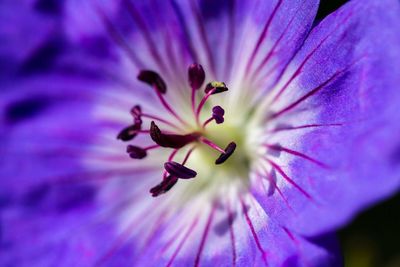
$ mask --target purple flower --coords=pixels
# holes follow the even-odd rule
[[[397,191],[400,185],[400,90],[400,60],[399,3],[395,0],[353,0],[317,24],[313,24],[318,5],[318,0],[232,1],[193,0],[149,1],[65,1],[9,1],[0,5],[0,13],[6,15],[0,25],[0,55],[2,157],[0,161],[0,266],[319,266],[339,266],[341,261],[333,231],[350,220],[357,212]]]

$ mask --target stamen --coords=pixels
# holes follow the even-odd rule
[[[191,100],[192,109],[195,116],[196,123],[200,130],[182,134],[176,133],[182,133],[189,124],[181,118],[169,104],[164,97],[167,91],[167,85],[159,74],[151,70],[142,70],[137,77],[140,81],[152,86],[160,101],[164,108],[182,124],[176,124],[173,122],[151,114],[143,113],[140,105],[136,105],[131,108],[130,113],[133,118],[133,124],[123,129],[118,135],[118,139],[125,141],[132,140],[138,133],[147,133],[155,143],[154,145],[143,147],[132,145],[127,146],[126,151],[132,159],[141,159],[146,158],[149,150],[164,147],[173,149],[172,153],[168,156],[168,161],[164,163],[163,181],[149,190],[153,197],[158,196],[167,192],[177,183],[179,179],[190,179],[197,176],[197,172],[185,166],[191,155],[198,145],[197,142],[201,142],[216,150],[221,153],[215,164],[222,164],[232,155],[236,148],[236,144],[232,142],[224,149],[223,149],[203,136],[205,127],[209,123],[215,119],[216,124],[220,124],[224,122],[225,110],[220,106],[213,106],[211,117],[203,123],[202,128],[199,122],[200,114],[208,99],[211,95],[228,91],[226,84],[222,82],[214,81],[207,84],[204,90],[205,94],[196,108],[196,93],[202,86],[205,80],[205,71],[201,65],[194,63],[188,67],[188,80],[192,91]],[[172,160],[185,145],[195,142],[196,142],[186,153],[186,154],[181,164]],[[154,121],[166,124],[174,128],[176,132],[161,131]],[[142,130],[142,118],[152,119],[149,130]]]
[[[190,169],[179,163],[173,161],[169,162],[166,162],[164,165],[165,170],[171,175],[175,177],[183,179],[187,179],[194,178],[197,174],[198,173],[191,169]]]
[[[159,117],[149,114],[143,113],[141,107],[138,105],[136,105],[131,108],[130,113],[134,119],[134,123],[142,123],[142,117],[147,118],[149,118],[166,124],[177,129],[181,130],[182,129],[175,124]]]
[[[159,145],[147,146],[149,147],[142,148],[137,146],[129,145],[128,145],[126,150],[130,157],[134,159],[142,159],[146,157],[147,155],[147,151],[150,150],[154,149],[159,148]]]
[[[215,106],[214,108],[213,106],[212,113],[213,113],[212,116],[215,120],[217,124],[220,124],[224,122],[224,116],[225,112],[223,108],[219,106]]]
[[[215,162],[215,164],[217,164],[218,165],[223,163],[232,155],[236,148],[236,143],[232,142],[230,143],[229,143],[225,150]]]
[[[222,153],[225,153],[225,150],[224,150],[215,144],[211,141],[203,137],[199,139],[201,140],[200,141],[214,149]]]
[[[147,155],[147,154],[146,150],[137,146],[129,145],[128,145],[126,150],[130,157],[134,159],[142,159],[146,157]]]
[[[228,89],[225,84],[226,83],[220,82],[215,81],[208,84],[207,85],[205,89],[205,92],[206,94],[201,101],[197,109],[195,114],[197,125],[199,125],[199,121],[200,113],[203,107],[208,99],[211,95],[228,91]]]
[[[197,90],[201,87],[205,80],[205,73],[203,67],[199,64],[195,63],[189,66],[188,74],[189,82],[190,85],[193,90]]]
[[[145,113],[142,113],[141,116],[142,117],[151,119],[157,121],[161,122],[170,126],[176,129],[179,129],[180,131],[181,128],[175,124],[159,117],[149,114]]]
[[[153,87],[156,91],[162,94],[164,94],[167,92],[167,88],[166,84],[159,74],[153,71],[149,70],[142,70],[137,77],[138,79],[139,80],[148,84]]]
[[[203,129],[212,121],[215,119],[212,117],[211,117],[205,121],[202,126]]]
[[[211,91],[213,91],[212,95],[213,94],[221,93],[227,91],[228,91],[228,89],[225,83],[223,82],[214,81],[207,84],[207,85],[205,89],[205,93],[207,94]]]
[[[153,197],[156,197],[167,192],[178,182],[178,178],[174,177],[170,175],[171,176],[167,176],[161,183],[154,187],[150,189],[150,193],[151,193]]]
[[[168,159],[168,161],[172,161],[175,156],[179,150],[180,149],[174,149],[172,153],[170,155]]]
[[[136,122],[136,123],[127,127],[120,131],[118,135],[117,134],[117,139],[119,139],[123,141],[129,141],[135,138],[137,135],[141,130],[141,120],[140,122]]]
[[[195,99],[196,91],[201,87],[205,80],[205,73],[203,67],[199,64],[193,63],[195,64],[193,64],[189,66],[188,75],[189,83],[192,89],[191,99],[192,109],[195,113]]]
[[[174,149],[173,151],[168,158],[168,162],[171,162],[172,161],[179,150],[180,149]],[[168,175],[167,171],[165,170],[164,169],[163,175],[163,179],[167,179],[166,178]]]
[[[208,99],[213,93],[215,89],[214,89],[210,91],[209,91],[203,98],[200,103],[196,111],[195,116],[197,125],[199,125],[199,121],[200,113],[204,105]]]
[[[178,121],[185,125],[189,125],[172,109],[172,108],[164,98],[162,94],[158,91],[156,91],[158,97],[163,106],[166,108],[168,112],[172,114]]]
[[[209,124],[211,121],[215,120],[217,124],[220,124],[224,122],[224,117],[223,117],[225,112],[223,108],[219,106],[214,106],[212,110],[213,113],[211,117],[204,122],[202,128],[204,129],[208,123]]]
[[[167,91],[167,87],[164,81],[159,74],[153,71],[149,70],[142,70],[139,74],[137,78],[141,81],[151,86],[155,89],[157,95],[160,101],[167,111],[171,113],[175,118],[183,124],[187,125],[187,124],[172,108],[164,98],[163,96]]]
[[[155,124],[153,120],[151,123],[150,134],[151,137],[154,142],[163,147],[176,148],[181,148],[186,145],[197,140],[200,136],[200,134],[196,133],[187,134],[185,135],[169,134],[165,134],[161,132],[161,131],[156,124]]]
[[[192,153],[196,147],[197,146],[193,146],[187,153],[182,163],[182,165],[185,165],[189,158]],[[171,161],[170,159],[169,161]]]
[[[135,105],[135,106],[131,108],[130,112],[131,114],[134,118],[134,119],[139,118],[140,118],[140,117],[142,113],[141,107],[139,105]]]

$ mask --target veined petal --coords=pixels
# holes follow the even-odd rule
[[[246,266],[250,265],[259,266],[306,266],[310,265],[331,266],[338,262],[336,242],[334,237],[325,237],[325,244],[311,241],[295,234],[277,225],[273,219],[269,218],[259,205],[251,198],[243,199],[237,198],[226,206],[226,203],[216,203],[212,206],[203,206],[202,212],[198,210],[196,201],[190,203],[181,211],[173,215],[162,213],[160,217],[154,215],[151,226],[130,230],[138,235],[131,237],[137,241],[138,257],[134,264],[138,266],[146,265],[179,266]],[[148,231],[146,235],[139,231]]]
[[[277,137],[283,140],[279,149],[283,156],[276,160],[274,166],[284,198],[278,194],[271,198],[265,198],[262,194],[256,193],[261,204],[271,216],[290,229],[308,235],[329,231],[349,221],[356,212],[377,200],[385,197],[398,190],[400,185],[399,167],[399,114],[396,110],[400,99],[398,87],[400,74],[397,65],[400,59],[400,55],[397,48],[400,44],[400,31],[392,31],[400,21],[399,16],[400,9],[398,1],[352,1],[320,23],[312,32],[302,48],[288,67],[284,77],[277,87],[272,102],[275,110],[269,120],[281,121],[290,126],[277,132]],[[287,140],[288,133],[292,141]]]
[[[5,92],[0,99],[1,137],[3,141],[0,176],[5,178],[0,180],[1,234],[1,245],[3,253],[0,258],[0,265],[37,266],[92,266],[107,253],[109,248],[103,241],[116,238],[121,221],[110,218],[149,188],[154,181],[145,181],[143,188],[137,186],[124,197],[113,184],[119,182],[137,180],[149,169],[145,166],[140,169],[128,164],[121,164],[127,157],[119,152],[125,147],[119,143],[108,146],[115,140],[116,130],[124,124],[99,118],[93,111],[106,85],[105,81],[97,81],[90,77],[71,75],[60,72],[23,78],[6,85]],[[110,266],[123,266],[133,254],[134,244],[123,242],[127,249],[114,254],[109,261]],[[116,104],[108,97],[108,105]],[[107,139],[101,135],[106,132]],[[61,261],[59,255],[64,255]]]
[[[86,3],[77,3],[69,10],[78,18],[85,17],[90,10],[90,19],[104,25],[103,34],[121,50],[125,57],[130,58],[134,67],[151,69],[164,74],[166,82],[175,84],[175,91],[186,92],[186,81],[184,76],[177,79],[176,73],[185,74],[186,67],[194,62],[201,62],[207,71],[207,77],[233,82],[239,92],[246,88],[245,92],[258,96],[270,89],[286,65],[303,42],[313,22],[318,4],[317,0],[307,1],[281,0],[267,1],[219,1],[200,0],[182,1],[178,0],[162,1],[157,0],[141,2],[125,0],[126,1],[116,1],[113,7],[93,1]],[[181,99],[179,94],[172,101]],[[78,24],[71,27],[81,29]],[[121,25],[122,17],[125,23]],[[86,37],[85,33],[79,36]]]

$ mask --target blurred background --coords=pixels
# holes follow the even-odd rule
[[[344,257],[345,267],[400,267],[400,194],[390,199],[371,208],[365,212],[354,218],[353,222],[339,232],[339,236]],[[347,0],[321,0],[319,9],[316,20],[320,20],[344,4]]]

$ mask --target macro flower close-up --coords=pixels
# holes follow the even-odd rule
[[[173,266],[344,266],[343,256],[336,232],[350,223],[359,213],[397,193],[400,186],[400,2],[396,0],[350,0],[325,16],[316,16],[321,4],[316,0],[63,0],[5,0],[0,3],[0,135],[2,139],[0,163],[0,267]]]

